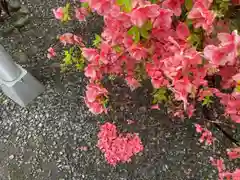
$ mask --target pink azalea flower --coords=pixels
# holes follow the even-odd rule
[[[176,30],[176,31],[178,38],[182,39],[180,40],[185,40],[189,37],[190,33],[190,32],[187,25],[184,23],[180,22],[177,27]]]
[[[203,129],[201,126],[202,125],[196,124],[195,123],[196,132],[198,133],[202,133]]]
[[[90,111],[91,112],[94,114],[100,114],[104,112],[105,112],[106,114],[107,110],[104,106],[101,100],[101,98],[106,97],[108,93],[108,91],[104,88],[99,86],[99,85],[91,83],[87,85],[86,95],[85,100],[84,98],[86,104]]]
[[[89,5],[91,8],[91,9],[95,10],[98,14],[103,15],[107,15],[111,9],[111,2],[108,0],[89,0],[91,1],[87,1]]]
[[[144,10],[145,9],[139,8],[134,10],[133,10],[131,14],[131,20],[133,24],[139,27],[142,27],[144,24],[148,19],[148,18],[145,13]]]
[[[213,159],[211,156],[210,161],[212,164],[212,165],[217,167],[218,171],[219,173],[220,171],[220,173],[224,171],[225,169],[224,161],[221,159]]]
[[[237,82],[239,82],[240,80],[240,73],[239,73],[237,74],[236,74],[233,76],[232,77],[233,80]]]
[[[187,107],[187,111],[186,111],[189,119],[190,118],[193,116],[193,115],[195,111],[196,110],[192,104]]]
[[[212,4],[213,0],[195,0],[194,3],[202,3],[200,4],[204,5],[205,8],[209,9]]]
[[[59,37],[60,42],[64,44],[64,45],[69,44],[74,44],[74,41],[75,43],[73,36],[75,35],[71,33],[66,33],[64,34],[63,34],[60,36]]]
[[[50,47],[48,50],[48,54],[47,55],[48,59],[50,59],[56,56],[56,53],[54,48]]]
[[[132,91],[133,91],[142,85],[134,78],[132,77],[126,77],[125,79],[127,83],[131,90]]]
[[[76,8],[75,11],[75,17],[80,21],[85,21],[86,19],[85,18],[89,13],[87,9],[83,7],[79,8]]]
[[[81,46],[81,47],[84,46],[83,41],[82,43],[82,38],[71,33],[65,33],[60,36],[59,37],[60,42],[63,43],[64,47],[66,44],[77,44]]]
[[[82,51],[82,55],[90,62],[92,62],[98,54],[98,51],[96,49],[90,48],[83,48],[81,49]]]
[[[140,46],[141,45],[134,45],[128,49],[129,52],[131,56],[137,60],[137,61],[141,61],[141,60],[146,58],[148,54],[147,52],[147,48],[146,50],[145,48]]]
[[[172,20],[173,12],[171,10],[167,9],[160,8],[159,11],[159,16],[155,19],[153,23],[153,27],[159,29],[169,29],[171,28]]]
[[[139,27],[142,27],[146,21],[150,18],[154,18],[158,16],[160,14],[159,10],[160,8],[159,6],[155,4],[150,4],[152,5],[147,5],[143,7],[141,7],[134,9],[131,13],[131,20],[133,24]]]
[[[167,8],[173,11],[176,16],[180,16],[182,11],[181,7],[184,2],[184,0],[165,0],[164,2],[163,0],[162,6],[165,8]]]
[[[201,2],[196,2],[193,7],[191,11],[189,12],[188,17],[188,18],[192,20],[195,28],[199,28],[201,27],[209,33],[212,31],[214,19],[215,19],[215,15],[213,11],[208,10],[208,8]]]
[[[237,30],[234,30],[231,34],[227,33],[218,33],[218,38],[221,42],[222,47],[223,46],[231,44],[234,44],[235,48],[238,48],[240,45],[240,36],[238,34]]]
[[[225,65],[227,62],[229,66],[230,65],[234,65],[236,61],[236,57],[238,56],[238,50],[240,46],[240,37],[237,32],[238,31],[233,31],[231,34],[227,33],[218,33],[218,38],[220,41],[221,42],[219,46],[209,45],[204,48],[204,54],[206,58],[210,60],[212,64],[219,66],[220,65]]]
[[[206,59],[210,60],[210,63],[217,66],[222,66],[229,62],[231,66],[233,63],[235,59],[235,54],[233,53],[228,53],[232,51],[233,46],[231,44],[226,46],[218,47],[213,45],[209,45],[204,48],[204,55],[206,58]]]
[[[97,76],[96,68],[90,64],[88,64],[86,68],[85,66],[84,72],[85,76],[90,78],[94,80],[98,77]]]
[[[60,7],[56,9],[53,9],[53,13],[56,19],[61,20],[63,20],[64,16],[64,9],[61,7]]]
[[[235,159],[240,158],[240,148],[239,147],[237,148],[233,148],[228,150],[227,153],[228,156],[230,160],[231,160]]]
[[[88,99],[85,99],[85,102],[87,106],[88,107],[90,112],[96,115],[101,114],[104,112],[106,112],[106,110],[104,106],[99,102],[98,101],[90,102],[86,100]]]
[[[80,45],[78,46],[84,47],[83,41],[81,37],[75,35],[73,36],[74,44]]]
[[[89,102],[93,102],[100,96],[106,96],[108,92],[107,91],[106,89],[99,86],[95,84],[88,84],[87,86],[86,97],[88,101]]]

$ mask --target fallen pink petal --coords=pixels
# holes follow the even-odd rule
[[[156,105],[152,105],[151,108],[152,109],[156,110],[160,110],[160,108],[158,104],[154,104]]]

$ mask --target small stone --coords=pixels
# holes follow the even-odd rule
[[[14,159],[14,155],[10,155],[9,158],[10,160]]]
[[[9,10],[13,12],[18,11],[20,9],[21,5],[20,1],[18,0],[12,0],[10,1],[9,2]]]
[[[15,53],[14,57],[16,57],[19,62],[22,63],[27,63],[28,62],[28,58],[26,54],[23,52],[18,52],[16,53]]]
[[[14,27],[19,28],[21,28],[25,26],[29,21],[29,16],[24,16],[26,17],[22,17],[18,19],[18,20],[13,23]]]
[[[123,111],[124,109],[123,105],[122,107],[121,105],[120,110]]]
[[[23,5],[22,5],[21,9],[18,11],[23,14],[28,14],[29,12],[29,10],[27,6]]]
[[[139,108],[139,111],[142,112],[146,112],[147,110],[147,108],[143,106]]]

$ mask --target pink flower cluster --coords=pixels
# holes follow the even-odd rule
[[[239,180],[240,176],[240,169],[236,169],[235,171],[231,172],[225,170],[225,168],[224,161],[221,159],[216,159],[210,158],[210,160],[213,166],[215,166],[218,170],[219,180],[223,180],[227,179],[228,180],[228,179],[235,180]]]
[[[123,162],[123,163],[131,161],[131,157],[140,152],[143,150],[143,146],[141,141],[138,135],[134,133],[135,134],[128,133],[124,134],[120,134],[117,132],[117,128],[114,124],[108,123],[106,123],[102,125],[101,124],[100,131],[98,134],[98,138],[99,138],[97,146],[105,155],[105,157],[108,163],[114,166],[118,163]]]
[[[54,48],[52,47],[51,46],[48,50],[47,58],[48,57],[50,59],[56,56],[56,53]]]
[[[207,145],[211,145],[212,144],[214,139],[211,132],[210,131],[206,129],[201,127],[201,125],[197,124],[195,124],[196,132],[201,134],[201,136],[199,140],[201,143],[205,141]]]
[[[229,115],[234,122],[239,123],[240,123],[240,107],[239,109],[240,101],[240,94],[238,93],[226,94],[222,93],[218,91],[216,91],[215,94],[217,96],[222,100],[220,101],[225,107],[225,111],[226,115]]]
[[[141,86],[141,79],[137,72],[139,65],[143,66],[142,73],[146,73],[151,81],[154,88],[166,87],[167,89],[171,90],[176,101],[182,102],[183,108],[190,118],[194,114],[195,108],[194,98],[199,97],[198,100],[203,100],[207,91],[220,97],[226,109],[226,113],[230,115],[235,122],[240,122],[238,118],[238,96],[234,95],[235,100],[226,100],[221,93],[213,93],[214,88],[208,88],[207,76],[211,76],[216,74],[222,77],[221,84],[223,88],[231,88],[236,87],[240,79],[239,62],[240,37],[237,31],[229,32],[229,28],[224,28],[224,30],[217,30],[222,21],[214,22],[217,17],[212,8],[213,0],[193,0],[193,5],[186,14],[188,19],[191,20],[195,29],[200,28],[204,29],[203,38],[203,52],[197,51],[190,41],[194,32],[188,28],[187,23],[176,19],[174,16],[181,16],[182,10],[185,0],[166,0],[154,4],[146,0],[132,0],[130,7],[133,8],[129,11],[124,11],[123,4],[118,1],[108,0],[81,0],[81,2],[88,3],[88,8],[75,8],[75,14],[76,18],[83,21],[91,9],[104,17],[104,28],[101,36],[101,40],[96,48],[88,48],[84,46],[81,38],[71,33],[65,33],[58,38],[63,44],[78,45],[81,47],[83,57],[87,60],[87,65],[84,70],[85,76],[90,79],[91,87],[94,83],[98,86],[105,74],[123,77],[132,91]],[[93,105],[90,101],[86,100],[87,106],[96,114],[107,111],[98,103]],[[63,8],[59,8],[53,11],[57,19],[63,18]],[[184,112],[179,110],[174,115],[183,117]],[[52,49],[47,56],[51,57],[55,55]],[[217,33],[218,40],[214,37],[213,33]],[[212,28],[216,25],[216,29]]]
[[[236,147],[238,148],[233,148],[228,150],[227,153],[228,156],[230,160],[231,160],[235,159],[240,158],[240,147]]]
[[[86,93],[85,102],[90,111],[94,114],[100,114],[107,111],[106,107],[104,105],[104,101],[107,96],[108,92],[107,90],[99,85],[95,84],[92,83],[87,85]]]
[[[80,21],[84,21],[87,19],[85,19],[88,14],[89,14],[89,10],[88,12],[87,8],[82,7],[80,8],[76,8],[75,11],[75,17]]]
[[[60,7],[56,9],[53,9],[53,13],[56,19],[61,20],[63,20],[64,16],[64,8]]]
[[[236,64],[237,56],[238,56],[238,52],[240,45],[240,37],[237,32],[238,31],[233,31],[232,34],[226,33],[220,33],[218,34],[218,38],[220,42],[219,46],[211,45],[206,46],[204,49],[204,54],[205,58],[209,60],[213,67],[215,66],[216,67],[222,66],[229,65],[231,66]]]
[[[135,68],[140,63],[146,63],[146,71],[151,80],[154,87],[159,88],[164,86],[169,88],[174,92],[176,100],[183,101],[185,110],[189,107],[188,98],[189,94],[194,94],[199,87],[207,84],[207,81],[204,79],[207,74],[207,70],[206,66],[198,67],[203,62],[200,53],[190,46],[186,40],[190,35],[190,31],[185,23],[178,22],[176,29],[172,26],[172,15],[180,15],[181,11],[181,6],[185,1],[170,0],[162,2],[162,5],[152,4],[148,1],[143,1],[137,0],[132,2],[133,10],[129,13],[120,11],[120,7],[110,0],[91,1],[85,0],[88,2],[91,9],[95,9],[98,13],[104,16],[105,26],[102,36],[103,39],[99,49],[83,48],[83,55],[89,62],[85,70],[85,75],[93,82],[102,78],[104,74],[112,74],[120,76],[125,75],[127,83],[132,91],[141,85],[135,75]],[[193,6],[191,18],[196,22],[198,27],[206,27],[210,26],[213,20],[212,12],[207,9],[211,3],[200,3],[200,1]],[[140,42],[136,43],[133,40],[128,34],[128,30],[133,26],[141,28],[150,21],[152,25],[152,30],[147,43]],[[202,14],[202,11],[207,14],[200,18],[197,13]],[[121,52],[114,50],[114,46],[118,46]],[[146,61],[152,57],[152,61]]]
[[[71,33],[66,33],[62,34],[60,37],[59,35],[59,40],[64,46],[68,44],[73,45],[80,45],[78,46],[83,47],[84,45],[82,41],[82,38],[78,36]]]
[[[195,0],[195,2],[191,11],[189,12],[188,17],[189,19],[193,20],[193,23],[196,29],[197,28],[202,27],[203,29],[209,33],[213,30],[213,23],[216,15],[215,15],[213,11],[209,10],[210,7],[213,1],[214,0]]]

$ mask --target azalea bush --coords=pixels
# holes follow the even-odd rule
[[[90,80],[86,88],[85,102],[90,111],[94,114],[108,113],[109,93],[101,81],[107,76],[110,80],[117,77],[123,78],[132,91],[142,86],[142,82],[150,80],[154,89],[153,95],[152,108],[159,109],[159,104],[163,104],[168,109],[169,115],[183,119],[186,117],[191,118],[196,111],[196,107],[200,106],[204,109],[212,110],[214,102],[219,103],[219,108],[223,110],[222,114],[217,117],[224,117],[224,123],[240,123],[240,63],[239,59],[240,47],[240,36],[238,32],[240,28],[239,18],[240,12],[240,1],[236,0],[80,0],[80,2],[68,3],[64,6],[53,10],[55,17],[64,23],[70,20],[86,21],[86,17],[94,13],[103,17],[104,21],[103,32],[96,36],[91,48],[85,46],[80,36],[70,33],[66,33],[58,37],[64,48],[69,47],[64,52],[64,57],[62,65],[63,70],[74,66],[79,70],[83,70],[85,75]],[[143,150],[143,146],[137,134],[119,134],[114,124],[106,123],[100,129],[98,146],[105,155],[108,162],[113,165],[119,162],[128,162],[133,155]],[[214,136],[206,127],[196,124],[196,130],[201,136],[200,141],[210,145],[214,142]],[[240,170],[231,173],[224,170],[222,161],[212,160],[213,164],[218,166],[220,178],[230,177],[234,178]],[[57,56],[53,46],[48,49],[48,59]],[[217,119],[211,119],[207,116],[208,121],[217,121]]]

